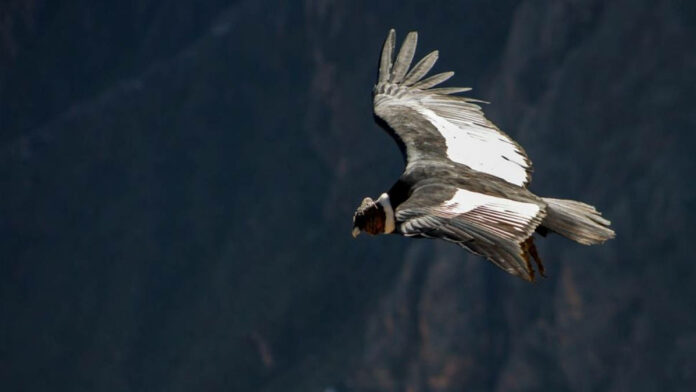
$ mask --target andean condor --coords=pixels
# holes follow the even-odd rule
[[[409,70],[416,48],[417,32],[409,32],[394,62],[395,32],[392,28],[384,44],[380,61],[378,81],[373,90],[373,102],[376,121],[394,138],[403,153],[406,163],[404,172],[393,186],[376,200],[365,198],[355,213],[353,220],[353,237],[363,231],[373,235],[395,233],[409,237],[438,238],[453,242],[488,259],[507,272],[529,281],[534,280],[533,259],[542,275],[544,270],[533,241],[533,234],[553,232],[582,244],[598,244],[614,237],[615,233],[609,227],[610,223],[592,206],[576,201],[539,197],[526,189],[531,177],[532,165],[523,148],[487,119],[475,99],[454,95],[471,89],[454,87],[433,88],[451,77],[454,72],[445,72],[423,79],[438,58],[438,51],[431,52]]]

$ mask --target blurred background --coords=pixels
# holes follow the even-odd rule
[[[313,0],[299,1],[87,1],[5,0],[0,3],[0,384],[5,391],[524,391],[684,391],[696,389],[696,263],[693,253],[696,183],[696,2],[637,0],[470,0],[453,2]],[[452,245],[434,241],[350,236],[352,213],[364,196],[375,196],[389,188],[404,168],[396,144],[372,121],[371,92],[382,42],[392,26],[401,40],[409,29],[421,32],[417,57],[439,48],[437,71],[457,71],[449,86],[473,86],[471,96],[493,102],[484,108],[489,117],[524,146],[536,166],[531,189],[539,195],[578,199],[597,206],[612,221],[618,237],[602,246],[584,247],[554,236],[538,242],[549,277],[531,285]]]

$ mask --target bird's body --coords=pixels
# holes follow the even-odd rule
[[[608,223],[593,207],[576,201],[542,198],[526,189],[531,177],[531,163],[522,147],[486,119],[476,100],[451,94],[468,91],[468,88],[431,88],[452,76],[451,71],[423,79],[437,59],[438,51],[428,54],[408,71],[415,51],[417,36],[415,32],[409,33],[394,63],[395,32],[391,30],[383,48],[378,81],[373,91],[375,119],[395,139],[405,158],[406,168],[396,183],[375,202],[366,197],[354,216],[354,236],[363,231],[373,234],[399,234],[411,237],[438,238],[453,242],[473,252],[484,256],[506,271],[527,280],[535,278],[530,260],[536,261],[539,269],[543,274],[543,267],[534,247],[533,233],[555,232],[584,244],[600,243],[615,236]]]

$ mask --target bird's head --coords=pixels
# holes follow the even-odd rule
[[[352,234],[355,239],[358,235],[363,231],[373,235],[385,233],[385,227],[386,215],[384,207],[370,198],[366,197],[356,211],[353,218],[353,227]]]

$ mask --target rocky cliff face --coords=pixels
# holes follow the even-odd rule
[[[532,188],[541,195],[572,196],[598,205],[613,221],[619,236],[601,248],[584,248],[555,238],[544,241],[541,250],[552,276],[534,287],[512,280],[473,259],[462,262],[456,249],[433,243],[433,250],[416,252],[371,319],[364,367],[359,373],[359,386],[383,390],[621,390],[682,389],[694,382],[694,365],[684,360],[694,347],[694,320],[683,311],[694,307],[690,243],[682,239],[694,232],[683,209],[694,202],[693,182],[684,180],[695,164],[688,150],[696,117],[689,108],[695,97],[679,85],[693,83],[694,49],[696,37],[686,4],[585,1],[548,3],[529,1],[517,6],[499,68],[491,74],[489,113],[503,128],[516,133],[537,167]]]
[[[692,356],[696,353],[695,274],[689,247],[694,231],[693,143],[696,61],[696,19],[690,2],[604,1],[467,1],[445,6],[330,1],[278,4],[267,2],[178,2],[175,7],[155,0],[111,5],[11,2],[6,15],[33,22],[9,29],[13,50],[3,50],[1,83],[0,212],[0,266],[0,381],[24,389],[159,390],[223,389],[228,390],[440,391],[461,390],[687,390],[696,383]],[[384,191],[402,170],[396,146],[372,121],[370,92],[381,41],[389,29],[421,31],[419,54],[441,49],[440,70],[457,70],[453,84],[475,86],[474,96],[494,102],[486,108],[489,117],[525,146],[536,167],[531,188],[540,195],[575,198],[595,204],[614,222],[618,237],[602,247],[582,247],[551,236],[539,246],[551,276],[533,286],[517,280],[458,248],[436,242],[389,238],[352,240],[349,233],[351,213],[362,197]]]

